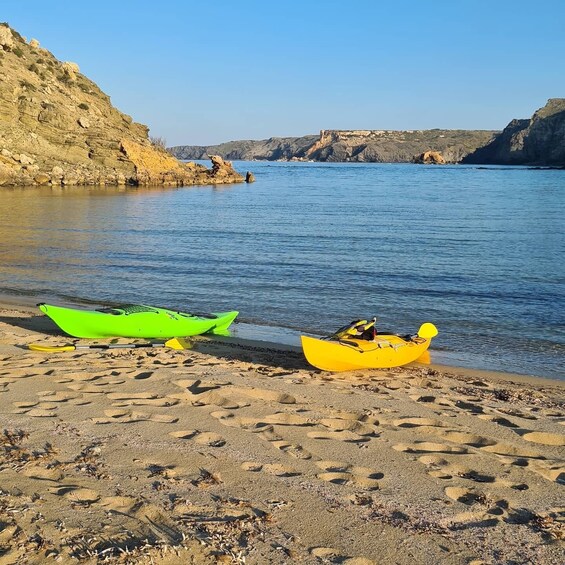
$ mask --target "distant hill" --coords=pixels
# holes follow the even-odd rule
[[[536,111],[530,119],[513,119],[506,128],[488,144],[478,149],[463,159],[463,163],[515,165],[532,165],[565,167],[565,99],[561,98],[549,99],[544,107]]]
[[[498,132],[481,130],[448,130],[435,129],[431,130],[396,131],[386,130],[322,130],[319,135],[311,135],[300,137],[273,138],[259,141],[234,141],[212,146],[178,146],[167,149],[178,159],[206,159],[208,154],[218,154],[224,158],[236,160],[260,160],[348,162],[412,162],[418,159],[420,155],[430,151],[439,152],[445,161],[454,163],[488,143],[495,137]]]
[[[479,130],[442,130],[438,129],[405,131],[375,130],[322,130],[319,135],[311,135],[300,137],[273,138],[259,141],[234,141],[212,146],[178,146],[169,148],[170,152],[179,159],[206,159],[209,154],[218,154],[225,158],[237,160],[260,160],[350,162],[423,162],[428,154],[436,157],[431,162],[482,164],[523,165],[565,167],[565,98],[553,98],[544,107],[536,111],[530,119],[513,119],[502,132]]]
[[[181,163],[166,151],[163,143],[150,141],[147,126],[133,122],[132,118],[113,107],[108,96],[94,83],[80,73],[78,64],[58,60],[35,40],[28,41],[6,24],[0,24],[0,185],[8,185],[157,184],[175,185],[238,182],[245,180],[220,160],[215,159],[212,171],[201,165]]]

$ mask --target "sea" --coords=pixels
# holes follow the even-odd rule
[[[0,294],[21,299],[87,307],[124,303],[143,303],[188,312],[241,311],[233,335],[299,345],[299,334],[327,335],[352,320],[376,316],[378,330],[415,334],[422,322],[434,322],[440,333],[432,342],[432,363],[565,379],[565,171],[519,167],[448,166],[402,164],[234,162],[236,171],[254,173],[257,182],[250,184],[172,188],[45,187],[0,188]]]

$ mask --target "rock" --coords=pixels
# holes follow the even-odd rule
[[[35,49],[39,48],[40,44],[38,40],[32,38],[29,43],[30,47],[34,48]]]
[[[247,170],[245,181],[247,183],[251,183],[255,182],[255,178],[252,172],[248,171]]]
[[[22,153],[14,158],[23,165],[30,165],[34,163],[33,159]]]
[[[0,25],[0,46],[6,50],[11,50],[14,46],[14,40],[12,32],[10,28],[4,25]]]
[[[72,81],[76,81],[76,75],[79,71],[79,67],[76,63],[68,62],[64,62],[61,66],[66,76]]]
[[[0,186],[9,185],[13,184],[16,175],[14,168],[0,161]]]
[[[62,185],[67,186],[74,186],[80,184],[78,176],[72,175],[74,174],[65,174],[61,181]]]
[[[445,164],[446,162],[440,152],[436,151],[427,151],[413,158],[414,163],[425,164]]]
[[[216,180],[223,180],[231,178],[238,178],[243,180],[243,177],[237,173],[234,170],[231,162],[222,160],[224,159],[217,155],[210,155],[209,157],[212,163],[212,169],[210,173],[210,177]]]
[[[90,123],[88,119],[85,117],[81,117],[78,119],[78,123],[81,127],[86,129],[90,127]]]
[[[50,181],[50,177],[46,174],[40,173],[34,177],[34,181],[39,185],[42,185],[46,184]]]

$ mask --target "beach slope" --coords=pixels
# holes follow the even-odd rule
[[[425,366],[335,374],[320,372],[308,366],[299,351],[200,338],[194,350],[151,349],[48,353],[30,351],[25,345],[34,342],[56,345],[69,342],[47,319],[23,307],[3,306],[0,311],[0,563],[82,562],[87,563],[346,563],[350,565],[437,563],[447,564],[512,563],[558,564],[563,562],[565,457],[565,397],[563,383]]]

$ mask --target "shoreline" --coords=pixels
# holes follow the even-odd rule
[[[243,338],[238,336],[224,339],[214,335],[213,339],[236,345],[240,344],[269,349],[278,349],[297,352],[303,351],[299,344],[293,345],[286,337],[298,335],[300,332],[286,328],[267,326],[261,326],[245,323],[238,324],[236,320],[235,328],[245,326]],[[478,378],[485,377],[500,381],[512,381],[527,384],[538,384],[548,386],[557,384],[565,388],[565,379],[554,378],[542,376],[489,369],[461,366],[432,361],[430,364],[423,365],[413,362],[409,367],[416,366],[430,367],[435,370],[457,374],[466,374],[473,375]],[[43,317],[36,307],[37,299],[27,295],[16,296],[4,294],[0,294],[0,310],[10,308],[40,317]],[[61,330],[60,334],[63,339],[71,340],[76,339],[65,335]],[[264,333],[266,339],[258,338],[258,333]],[[275,341],[278,333],[282,337],[283,341]],[[55,329],[55,325],[51,321],[47,322]],[[308,365],[313,371],[317,369]]]
[[[0,442],[0,543],[2,563],[58,561],[171,564],[176,563],[344,563],[355,565],[438,563],[456,565],[502,562],[534,562],[540,565],[561,565],[565,525],[562,491],[565,480],[565,389],[562,382],[424,365],[333,374],[309,368],[299,349],[266,342],[198,337],[194,349],[181,351],[164,348],[96,350],[53,353],[30,351],[25,345],[38,341],[55,346],[67,341],[47,317],[38,316],[34,306],[0,305]]]

